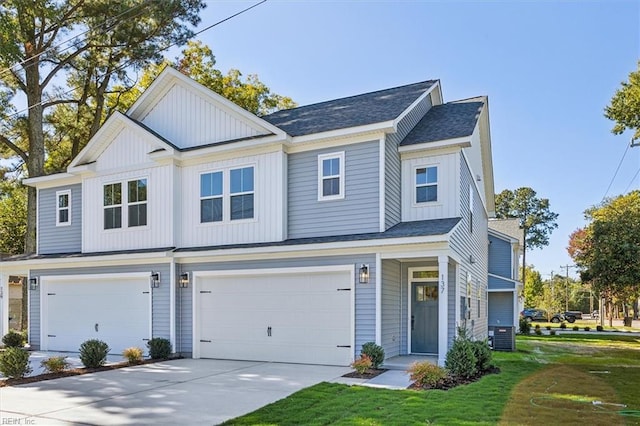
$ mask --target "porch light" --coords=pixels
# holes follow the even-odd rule
[[[38,278],[37,277],[33,277],[29,279],[29,289],[32,290],[38,290],[39,286]]]
[[[160,285],[160,273],[158,272],[152,272],[151,275],[151,287],[154,288],[158,288]]]
[[[369,269],[368,265],[364,264],[362,264],[359,270],[359,282],[363,284],[369,282]]]
[[[179,280],[179,287],[182,288],[187,288],[189,284],[190,279],[189,274],[190,273],[186,272],[182,274],[181,273]]]

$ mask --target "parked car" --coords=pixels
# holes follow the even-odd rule
[[[520,316],[530,322],[533,321],[541,321],[545,322],[549,321],[549,317],[546,310],[534,308],[529,308],[524,310],[520,314]],[[565,320],[564,315],[560,313],[552,314],[550,321],[554,323],[559,323]]]
[[[566,311],[565,313],[564,311],[564,316],[568,322],[573,323],[578,319],[582,319],[582,312],[580,311]]]

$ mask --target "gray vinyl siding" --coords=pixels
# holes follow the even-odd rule
[[[385,357],[388,358],[401,354],[401,334],[402,336],[401,303],[402,294],[401,287],[401,266],[400,262],[393,260],[382,260],[382,298],[381,302],[382,312],[381,346],[385,349]]]
[[[493,290],[500,289],[514,289],[515,287],[515,282],[504,279],[498,278],[500,277],[489,276],[488,281],[488,288]]]
[[[507,278],[511,278],[512,269],[511,266],[512,265],[511,258],[512,251],[510,242],[504,240],[496,236],[489,234],[489,261],[488,265],[489,273]]]
[[[489,295],[489,317],[488,322],[489,326],[513,326],[513,320],[514,316],[513,307],[513,302],[514,292],[491,292]]]
[[[472,337],[479,339],[486,338],[488,329],[487,318],[487,304],[488,252],[488,219],[468,166],[463,156],[460,154],[460,212],[461,220],[452,233],[450,240],[450,245],[453,251],[458,255],[461,260],[459,271],[458,282],[460,296],[467,296],[467,272],[471,273],[472,278],[471,299],[472,314],[471,319],[463,322]],[[473,226],[473,233],[470,229],[469,193],[470,187],[475,191],[474,199]],[[477,311],[478,289],[480,296],[480,318]],[[472,255],[474,262],[469,261]]]
[[[160,286],[152,291],[152,337],[160,337],[170,339],[170,264],[153,264],[151,265],[127,265],[81,268],[49,269],[32,270],[29,277],[39,277],[69,275],[101,274],[147,272],[160,272]],[[30,291],[29,307],[30,311],[29,332],[29,339],[34,349],[40,349],[40,328],[41,320],[39,291]]]
[[[398,150],[399,144],[428,111],[432,107],[431,94],[429,94],[401,120],[398,124],[396,133],[387,135],[385,147],[385,229],[392,227],[401,221],[401,166],[400,155]]]
[[[38,254],[76,253],[81,252],[82,240],[82,195],[81,184],[68,185],[70,186],[43,189],[39,190],[37,214],[38,216],[38,227],[37,231],[38,243]],[[56,191],[71,190],[71,224],[67,226],[56,226]]]
[[[355,341],[354,356],[359,356],[363,343],[375,341],[375,303],[376,261],[375,254],[361,254],[361,255],[282,259],[272,260],[260,260],[225,262],[214,262],[195,264],[178,264],[177,273],[205,271],[240,270],[280,268],[343,265],[353,264],[355,273]],[[177,335],[181,336],[177,345],[182,353],[188,354],[193,352],[193,336],[192,287],[186,291],[177,293],[177,313],[182,308],[182,315],[176,325]],[[357,268],[362,264],[368,264],[370,269],[370,276],[369,283],[363,284],[358,283]]]
[[[449,263],[448,268],[448,304],[447,316],[448,320],[447,331],[448,335],[447,340],[448,349],[452,347],[454,338],[456,335],[457,320],[456,315],[456,304],[460,302],[456,298],[456,288],[457,284],[456,275],[456,267],[454,263]]]
[[[379,232],[379,141],[372,141],[340,147],[292,154],[288,155],[288,238],[300,238],[333,235],[342,235],[375,232]],[[318,201],[318,155],[345,151],[345,199]]]

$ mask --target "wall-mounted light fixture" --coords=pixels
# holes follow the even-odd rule
[[[469,255],[469,261],[471,264],[475,264],[476,262],[476,261],[473,255],[471,255],[473,254]]]
[[[190,280],[189,273],[187,272],[180,274],[179,283],[179,287],[182,288],[188,288],[189,282]]]
[[[369,282],[369,269],[368,265],[364,264],[363,263],[359,269],[359,282],[363,284]]]
[[[34,291],[37,290],[38,290],[39,286],[38,278],[37,277],[33,277],[29,279],[29,289]]]
[[[154,288],[158,288],[160,285],[160,273],[158,272],[152,272],[151,275],[151,287]]]

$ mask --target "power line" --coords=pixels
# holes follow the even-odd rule
[[[623,155],[621,159],[609,184],[606,191],[602,198],[602,201],[604,201],[615,179],[627,153],[631,145],[627,145]]]
[[[261,1],[221,20],[199,31],[194,33],[192,37],[198,35],[215,27],[258,6],[266,2],[268,0],[261,0]],[[34,107],[42,105],[46,102],[52,101],[55,98],[51,97],[45,101],[41,101],[5,117],[5,121],[18,115],[28,111]],[[135,61],[132,59],[111,71],[110,73],[112,74],[125,69]],[[189,39],[184,39],[177,42],[172,43],[162,48],[157,50],[157,52],[161,52],[167,50]],[[63,96],[69,94],[82,86],[78,85],[58,94],[58,96]],[[101,77],[105,76],[109,73],[105,73]]]
[[[635,179],[640,173],[640,167],[636,172],[635,174],[624,191],[623,194],[626,194],[628,190],[631,186],[633,183]]]

